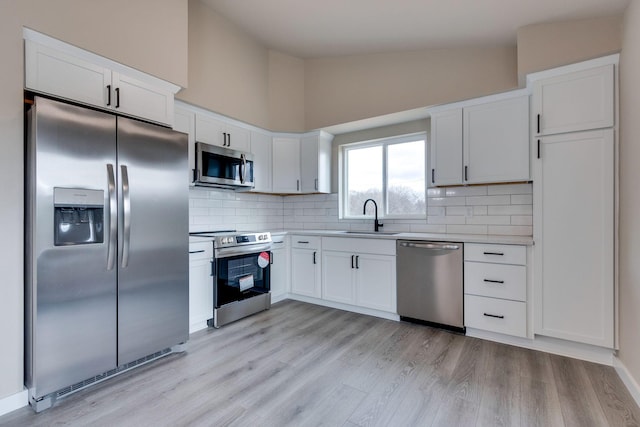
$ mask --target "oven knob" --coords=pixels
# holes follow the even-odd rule
[[[259,235],[258,238],[258,240],[263,240],[263,235]]]

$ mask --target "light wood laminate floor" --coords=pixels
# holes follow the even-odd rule
[[[0,425],[141,426],[443,426],[637,426],[640,422],[640,411],[613,368],[467,337],[423,326],[391,321],[293,301],[275,304],[272,309],[215,330],[209,329],[192,335],[187,353],[172,355],[70,396],[48,410],[36,415],[29,407],[0,417]]]

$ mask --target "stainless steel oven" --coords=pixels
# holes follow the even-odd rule
[[[251,233],[224,232],[218,233],[204,232],[206,233],[191,233],[204,237],[212,237],[214,245],[213,278],[213,317],[208,322],[209,326],[219,327],[260,311],[269,309],[271,304],[270,289],[270,266],[272,242],[271,236],[269,232]]]
[[[252,154],[211,145],[200,142],[196,142],[196,161],[195,184],[199,186],[206,186],[244,191],[251,190],[254,186],[254,166]]]

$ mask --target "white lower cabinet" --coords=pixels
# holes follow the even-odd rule
[[[291,293],[316,298],[321,298],[321,277],[320,254],[320,238],[313,236],[307,236],[293,235],[291,238]]]
[[[465,244],[464,279],[464,315],[466,327],[521,337],[527,337],[527,279],[526,247],[514,245],[478,244]]]
[[[191,333],[207,327],[207,320],[211,318],[213,314],[213,280],[212,276],[213,246],[213,242],[198,242],[189,244],[189,332]]]
[[[335,238],[330,237],[322,239],[322,299],[377,310],[396,313],[396,285],[395,240],[356,239],[350,238]],[[375,251],[379,253],[366,253]]]
[[[281,235],[276,236],[272,236],[273,242],[273,248],[271,252],[271,284],[271,300],[273,304],[285,298],[290,289],[290,271],[289,254],[287,236]]]

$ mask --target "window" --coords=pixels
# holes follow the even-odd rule
[[[403,218],[410,217],[425,217],[426,213],[425,181],[426,159],[426,134],[421,134],[410,135],[342,146],[341,156],[342,168],[340,191],[341,191],[341,217],[346,218],[360,218],[371,215],[368,206],[367,215],[363,215],[364,201],[370,198],[377,202],[379,209],[379,217]]]

